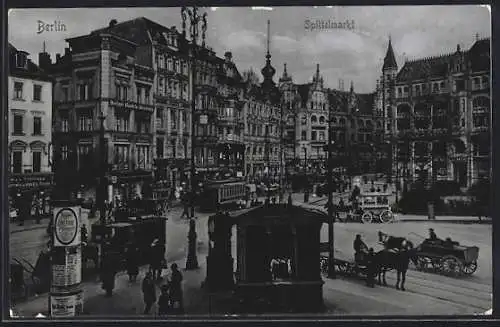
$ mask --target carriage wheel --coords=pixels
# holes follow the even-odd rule
[[[342,262],[337,265],[337,266],[339,273],[344,274],[348,274],[349,270],[349,266],[348,263],[344,262]]]
[[[432,263],[432,262],[430,259],[430,258],[424,256],[422,257],[418,257],[417,259],[416,266],[417,270],[423,271],[427,270]]]
[[[389,210],[385,210],[381,212],[379,218],[380,216],[380,221],[384,223],[388,223],[392,221],[394,217],[392,212]]]
[[[454,256],[449,255],[451,256],[445,256],[441,261],[442,272],[446,275],[453,276],[459,276],[461,273],[463,269],[462,268],[462,264],[459,259]]]
[[[373,219],[373,217],[371,213],[369,212],[365,212],[361,217],[362,222],[365,223],[371,223]]]
[[[464,265],[463,269],[463,273],[467,275],[472,275],[477,269],[477,261],[474,261],[468,264]]]

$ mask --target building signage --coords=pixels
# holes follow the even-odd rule
[[[65,207],[63,208],[55,208],[54,213],[54,247],[60,247],[73,246],[80,245],[81,240],[80,229],[80,224],[79,217],[80,211],[78,207]]]
[[[52,318],[69,317],[73,317],[79,314],[83,311],[83,292],[84,291],[80,290],[75,293],[61,294],[56,295],[54,294],[50,296],[50,302],[51,316]]]
[[[43,187],[53,186],[53,174],[36,175],[32,174],[28,174],[26,175],[11,175],[9,178],[9,188],[33,188],[42,186]]]
[[[65,252],[61,257],[62,260],[57,260],[60,262],[55,262],[52,266],[52,286],[59,287],[67,287],[75,285],[81,283],[82,277],[81,254],[81,247],[74,247],[72,248],[59,248]]]
[[[199,121],[200,119],[200,124],[204,125],[208,124],[208,116],[206,115],[200,115]]]

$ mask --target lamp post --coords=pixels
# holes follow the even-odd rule
[[[327,168],[328,190],[328,200],[327,204],[328,216],[328,248],[329,252],[328,269],[328,278],[332,279],[336,278],[334,259],[334,218],[333,191],[333,161],[332,154],[335,143],[332,136],[333,131],[331,125],[332,120],[330,116],[330,111],[329,109],[328,126],[328,130],[327,159]]]
[[[194,220],[195,209],[194,194],[196,187],[196,182],[195,175],[196,171],[195,166],[195,132],[196,126],[195,122],[196,106],[196,89],[195,85],[196,79],[196,54],[198,49],[197,42],[199,31],[199,27],[201,22],[202,34],[202,47],[205,47],[205,35],[207,27],[206,13],[200,16],[197,7],[190,9],[182,6],[181,13],[182,18],[183,38],[186,39],[186,13],[189,17],[190,33],[192,49],[190,53],[191,61],[191,77],[192,81],[191,86],[191,161],[191,190],[190,194],[191,214],[190,228],[188,236],[188,254],[186,264],[186,269],[189,270],[198,268],[198,262],[196,254],[196,243],[197,235],[195,230],[196,228],[196,224]]]
[[[99,140],[100,156],[100,170],[99,187],[100,191],[98,193],[99,195],[97,200],[97,204],[99,208],[100,212],[100,221],[102,225],[106,225],[106,207],[105,202],[107,191],[106,186],[106,165],[107,167],[106,158],[105,138],[104,131],[104,122],[106,118],[102,110],[99,117],[100,123],[100,136]],[[101,250],[101,257],[103,254]]]

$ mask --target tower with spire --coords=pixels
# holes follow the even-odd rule
[[[317,64],[316,67],[316,71],[314,76],[313,77],[313,82],[314,88],[318,90],[322,90],[324,81],[322,76],[320,75],[320,71],[319,64]]]
[[[392,43],[391,37],[389,34],[389,40],[387,49],[383,64],[378,97],[379,97],[383,112],[383,115],[385,119],[385,126],[386,132],[391,132],[389,127],[394,125],[389,121],[389,118],[395,116],[390,112],[393,110],[392,107],[394,91],[394,84],[398,70],[398,67],[393,48]]]
[[[263,81],[261,85],[263,89],[264,93],[268,93],[272,92],[275,87],[275,83],[273,79],[274,76],[276,72],[275,68],[271,65],[270,42],[270,20],[268,20],[267,23],[267,44],[266,65],[262,68],[261,72],[263,76]]]

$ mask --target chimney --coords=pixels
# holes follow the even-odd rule
[[[40,52],[38,58],[39,67],[44,70],[48,69],[51,65],[52,64],[50,54],[45,52]]]
[[[111,28],[115,26],[116,24],[117,26],[117,21],[116,19],[112,19],[109,23],[109,27]]]
[[[228,51],[226,52],[225,52],[224,56],[226,60],[226,61],[231,62],[232,60],[232,53]]]

